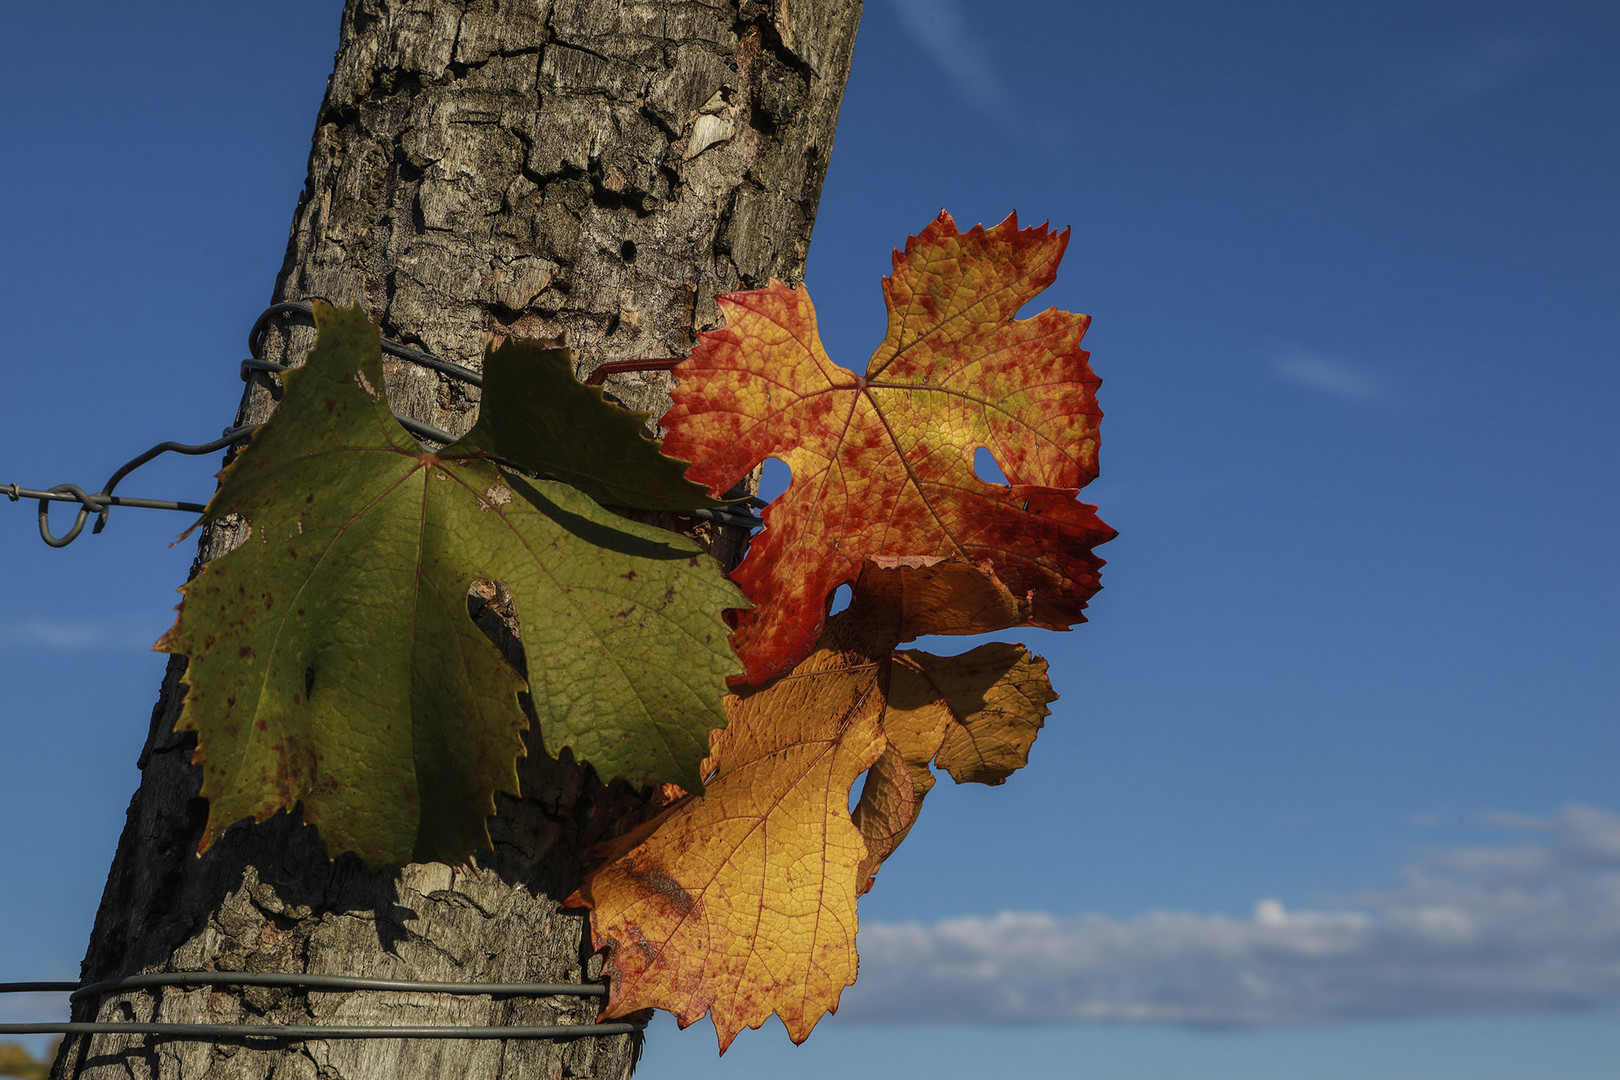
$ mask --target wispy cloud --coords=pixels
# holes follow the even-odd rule
[[[967,103],[984,114],[1009,121],[1017,112],[1015,97],[1008,85],[989,63],[981,47],[976,44],[967,17],[957,0],[891,0],[904,31],[937,65]]]
[[[149,627],[126,622],[115,623],[101,620],[78,620],[31,617],[23,618],[0,619],[0,651],[18,651],[32,649],[67,651],[102,649],[121,650],[148,650],[158,634]]]
[[[1021,912],[919,923],[865,925],[860,933],[861,979],[846,995],[841,1017],[871,1022],[1022,1023],[1106,1022],[1237,1028],[1282,1027],[1446,1015],[1559,1013],[1595,1008],[1620,997],[1620,814],[1575,806],[1548,820],[1513,818],[1515,831],[1533,830],[1531,843],[1449,849],[1411,868],[1400,888],[1351,897],[1327,910],[1292,910],[1273,898],[1258,901],[1249,919],[1185,912],[1153,912],[1130,918]]]
[[[1284,381],[1305,389],[1330,396],[1351,404],[1366,406],[1389,406],[1397,403],[1398,398],[1386,381],[1374,373],[1358,365],[1290,345],[1272,356],[1270,363],[1272,373]]]
[[[1548,40],[1497,34],[1477,38],[1463,43],[1451,53],[1439,56],[1417,72],[1414,81],[1419,110],[1425,117],[1436,116],[1467,105],[1498,90],[1530,71],[1553,52],[1553,43]]]
[[[1470,38],[1417,62],[1392,63],[1376,77],[1369,102],[1338,136],[1346,149],[1396,133],[1412,133],[1491,96],[1529,75],[1557,52],[1557,43],[1551,39],[1495,34]]]

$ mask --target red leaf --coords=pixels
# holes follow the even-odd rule
[[[1018,228],[1015,214],[988,231],[979,226],[963,234],[945,212],[894,257],[894,273],[882,282],[889,311],[888,334],[862,375],[832,363],[820,343],[808,293],[773,281],[768,288],[719,297],[727,326],[702,335],[692,355],[675,370],[681,381],[667,415],[665,453],[695,462],[687,476],[725,492],[767,457],[788,464],[794,480],[772,507],[734,579],[757,606],[739,613],[732,643],[748,668],[743,681],[755,684],[790,669],[814,648],[832,591],[854,580],[865,558],[918,555],[988,562],[1014,592],[1031,600],[1033,625],[1061,630],[1081,621],[1103,563],[1091,549],[1116,535],[1075,494],[1097,474],[1098,382],[1080,345],[1089,317],[1050,309],[1020,321],[1016,311],[1052,282],[1069,234]],[[974,452],[988,448],[1011,484],[986,483],[974,472]]]

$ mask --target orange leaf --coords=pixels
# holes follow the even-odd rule
[[[914,823],[924,798],[935,782],[930,763],[946,770],[958,782],[1000,783],[1027,762],[1029,750],[1048,712],[1046,705],[1058,697],[1050,688],[1046,662],[1020,645],[989,643],[956,657],[944,658],[913,650],[894,653],[886,697],[887,707],[883,725],[887,748],[869,772],[852,819],[866,838],[868,853],[861,866],[862,892],[869,890],[878,867],[902,841]]]
[[[757,607],[738,613],[733,643],[755,684],[792,667],[816,642],[831,592],[854,578],[868,557],[926,555],[990,563],[1015,594],[1032,597],[1032,624],[1060,630],[1082,620],[1102,563],[1090,550],[1115,535],[1075,493],[1097,475],[1098,382],[1080,345],[1089,317],[1050,309],[1020,321],[1015,312],[1052,282],[1069,234],[1018,228],[1015,214],[993,228],[961,232],[944,211],[894,259],[894,273],[882,283],[889,311],[888,334],[862,375],[832,363],[820,343],[808,293],[779,283],[718,298],[727,326],[702,335],[691,356],[674,370],[681,381],[666,417],[665,453],[695,462],[687,477],[726,491],[767,457],[782,459],[794,473],[789,489],[766,511],[766,524],[733,577]],[[989,450],[1011,484],[988,483],[974,474],[974,452],[981,447]]]
[[[761,690],[727,698],[728,727],[712,734],[704,797],[686,796],[626,838],[603,846],[608,862],[591,873],[569,903],[591,907],[595,946],[615,945],[612,989],[605,1017],[655,1007],[670,1010],[683,1027],[711,1013],[723,1051],[743,1027],[758,1027],[775,1012],[800,1043],[856,977],[856,899],[911,825],[932,778],[927,763],[956,746],[953,777],[997,783],[1021,763],[1053,699],[1043,662],[1017,646],[989,645],[952,660],[892,649],[903,640],[947,626],[969,633],[1000,629],[1029,610],[982,566],[913,559],[913,565],[868,566],[851,607],[828,621],[817,647],[793,672]],[[855,821],[849,813],[849,794],[858,775],[872,767]]]

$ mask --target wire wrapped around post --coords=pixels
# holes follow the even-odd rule
[[[592,1024],[463,1026],[447,1025],[307,1025],[134,1022],[77,1022],[0,1024],[0,1035],[75,1034],[137,1034],[215,1042],[257,1039],[301,1040],[395,1038],[452,1039],[549,1039],[626,1034],[642,1030],[645,1022],[624,1021]],[[608,988],[600,984],[494,983],[383,979],[321,974],[186,971],[146,973],[82,984],[70,982],[33,981],[0,983],[0,993],[68,993],[73,1002],[117,992],[168,987],[186,988],[219,985],[292,987],[326,994],[365,991],[504,997],[605,996]]]
[[[204,455],[250,440],[256,425],[226,429],[218,439],[197,445],[166,440],[118,467],[97,493],[89,493],[77,484],[60,484],[48,489],[25,488],[15,483],[0,486],[0,492],[13,502],[28,499],[38,500],[38,525],[42,540],[51,547],[63,548],[78,538],[92,514],[96,517],[91,533],[100,533],[107,523],[109,510],[114,506],[203,513],[206,505],[192,502],[131,498],[113,495],[114,488],[130,473],[163,454]],[[249,333],[250,357],[240,362],[240,375],[245,382],[256,374],[273,375],[286,371],[288,366],[259,358],[268,328],[276,318],[295,318],[313,325],[313,308],[307,303],[285,302],[269,306],[255,321]],[[483,385],[482,376],[476,371],[404,345],[383,338],[381,351],[478,387]],[[689,517],[752,530],[763,524],[759,517],[740,510],[695,508],[686,512]],[[415,437],[445,446],[455,439],[450,433],[396,413],[394,418]],[[50,528],[49,511],[51,502],[78,502],[79,509],[71,529],[59,537]],[[672,360],[618,362],[624,370],[667,369]],[[766,504],[755,496],[742,496],[742,503],[758,509]]]

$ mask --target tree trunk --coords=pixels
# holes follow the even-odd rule
[[[476,368],[490,340],[565,334],[583,370],[609,360],[685,355],[697,331],[718,321],[713,295],[801,275],[859,18],[859,0],[350,0],[275,298],[362,302],[387,336]],[[546,756],[535,732],[520,768],[523,798],[500,796],[492,849],[460,868],[428,863],[369,873],[350,855],[330,862],[315,832],[287,815],[233,828],[201,859],[194,854],[206,814],[189,736],[173,735],[185,662],[171,660],[140,761],[142,771],[81,971],[86,981],[142,972],[206,969],[350,974],[386,978],[577,983],[602,978],[602,957],[591,954],[583,914],[559,909],[581,874],[587,847],[639,805],[640,795]],[[53,1077],[271,1078],[627,1077],[639,1052],[639,1035],[557,1041],[339,1040],[269,1044],[101,1035],[66,1039]],[[219,987],[126,992],[76,1006],[74,1019],[252,1023],[541,1024],[593,1021],[598,1001],[574,998],[511,999],[368,992],[345,994]],[[388,387],[395,410],[458,434],[472,425],[478,392],[389,358]],[[666,403],[667,375],[631,375],[608,382],[621,401],[660,414]],[[313,331],[272,327],[264,358],[300,363]],[[276,405],[262,378],[245,393],[239,423],[262,422]],[[241,539],[222,527],[204,535],[199,558],[215,558]]]

